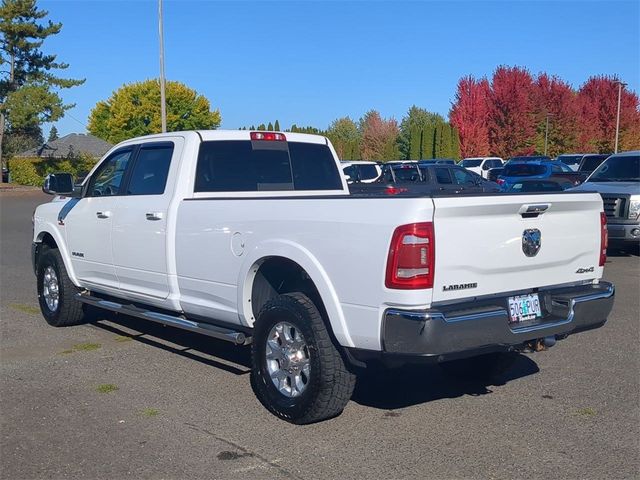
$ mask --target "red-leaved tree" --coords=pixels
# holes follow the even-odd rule
[[[362,136],[361,145],[361,155],[363,160],[374,160],[381,161],[400,159],[400,154],[397,142],[399,133],[398,122],[394,119],[384,120],[377,111],[371,110],[362,117],[359,125]]]
[[[578,108],[575,93],[570,85],[555,76],[550,76],[545,73],[540,73],[535,81],[533,91],[534,115],[536,127],[535,150],[540,153],[544,153],[545,135],[547,128],[547,118],[548,116],[547,154],[553,157],[559,154],[575,152],[578,145],[577,137],[578,121]]]
[[[604,153],[613,152],[614,148],[618,95],[619,88],[615,77],[601,76],[595,76],[588,79],[578,92],[577,102],[579,110],[579,143],[581,148],[586,151],[596,151]],[[621,97],[619,151],[635,149],[640,148],[640,116],[638,95],[623,88]]]
[[[500,66],[495,71],[492,80],[490,95],[488,122],[489,130],[489,140],[491,151],[503,158],[508,158],[515,155],[525,155],[533,153],[535,149],[535,135],[536,127],[533,97],[533,80],[531,75],[525,68]]]
[[[461,157],[488,156],[490,152],[488,119],[489,113],[489,107],[488,103],[490,90],[489,84],[486,79],[477,80],[470,76],[466,76],[459,80],[454,102],[449,114],[450,123],[457,128],[460,138]]]

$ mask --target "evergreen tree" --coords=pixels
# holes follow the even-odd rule
[[[278,120],[276,119],[273,127],[275,131],[280,131],[280,125]]]
[[[422,136],[422,146],[421,144],[422,159],[430,159],[434,158],[434,150],[436,130],[435,125],[428,125],[423,129]]]
[[[49,133],[48,140],[48,142],[51,142],[56,140],[59,138],[57,129],[54,124],[51,129]]]
[[[263,124],[259,124],[261,125],[258,125],[257,129],[258,131],[262,131],[266,130],[266,126]]]
[[[267,130],[269,131],[273,131],[274,127],[273,129],[273,125],[270,121],[267,126]]]
[[[435,158],[451,158],[451,152],[452,134],[450,125],[447,123],[442,123],[440,126],[440,136],[441,140],[439,145],[440,149]]]
[[[34,131],[39,129],[42,123],[54,121],[62,117],[65,111],[74,106],[63,104],[58,90],[83,84],[84,80],[67,79],[56,76],[53,72],[66,69],[69,65],[56,61],[56,55],[46,55],[39,49],[47,38],[60,32],[63,24],[49,21],[45,24],[39,22],[48,15],[47,11],[39,10],[35,0],[3,0],[0,10],[0,63],[4,66],[0,79],[0,157],[5,165],[2,157],[4,132]]]
[[[459,160],[461,159],[461,151],[460,138],[459,133],[457,128],[451,126],[452,130],[452,139],[451,148],[452,158]]]
[[[407,159],[413,160],[422,159],[422,139],[423,129],[416,125],[410,129],[410,147],[409,154]]]
[[[400,125],[400,133],[398,139],[398,143],[400,154],[402,159],[408,159],[433,158],[433,130],[435,125],[444,121],[443,117],[438,114],[432,113],[425,110],[414,105],[409,110]]]

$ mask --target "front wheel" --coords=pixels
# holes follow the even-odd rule
[[[39,303],[42,314],[49,325],[58,327],[63,326],[75,325],[83,322],[86,317],[84,305],[74,297],[80,290],[71,282],[58,249],[47,249],[41,253],[37,266],[37,290]]]
[[[264,406],[278,417],[295,424],[307,424],[330,418],[340,414],[351,397],[355,384],[355,375],[348,371],[340,354],[330,337],[321,315],[314,303],[305,294],[296,292],[277,296],[265,304],[258,316],[254,329],[252,352],[251,384],[257,397]]]

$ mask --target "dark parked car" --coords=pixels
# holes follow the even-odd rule
[[[487,173],[487,179],[490,181],[497,182],[497,180],[502,173],[504,169],[504,167],[494,167],[496,168],[491,168]]]
[[[572,182],[563,180],[520,180],[510,185],[506,192],[514,193],[531,192],[560,192],[568,189],[574,186]]]
[[[582,153],[577,153],[575,154],[563,154],[558,156],[553,160],[562,162],[574,171],[578,171],[579,166],[582,159],[586,154]]]
[[[356,183],[350,185],[350,192],[364,194],[385,191],[390,195],[405,194],[456,193],[473,193],[496,192],[500,191],[500,187],[495,183],[484,179],[479,175],[456,165],[429,163],[411,163],[405,164],[384,165],[381,177],[376,182],[368,184]]]
[[[578,170],[578,171],[584,174],[588,175],[597,169],[600,164],[606,160],[611,154],[587,154],[582,157]]]
[[[6,167],[2,167],[2,182],[4,183],[8,183],[8,179],[9,173],[8,169]]]
[[[438,164],[445,164],[456,165],[456,161],[452,159],[444,158],[437,158],[435,159],[426,159],[420,160],[417,162],[421,165]]]

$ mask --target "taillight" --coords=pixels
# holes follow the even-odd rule
[[[275,132],[250,132],[250,139],[253,141],[286,141],[286,138],[284,134]]]
[[[604,266],[606,261],[606,253],[608,245],[608,241],[607,220],[605,212],[600,212],[601,236],[600,247],[600,251],[599,266]]]
[[[399,188],[392,185],[390,185],[386,187],[385,192],[387,195],[396,195],[398,194],[407,192],[409,190],[406,188]]]
[[[415,223],[397,227],[392,237],[387,264],[385,284],[387,288],[400,289],[425,289],[433,287],[435,250],[433,223]]]

